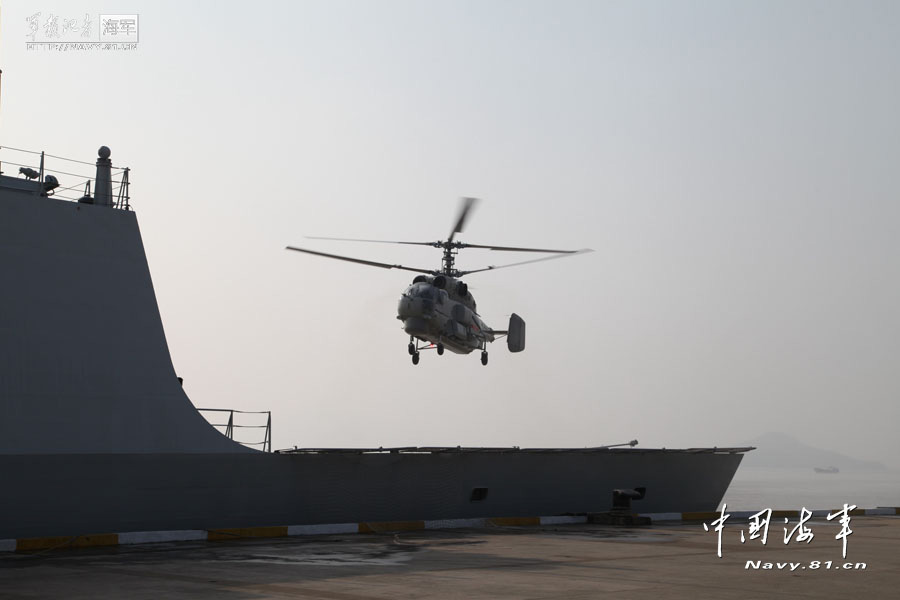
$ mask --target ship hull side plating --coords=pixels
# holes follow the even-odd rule
[[[0,190],[0,393],[0,454],[60,453],[251,452],[213,429],[193,407],[178,382],[169,353],[135,213]]]
[[[613,489],[646,486],[648,495],[633,507],[642,512],[715,511],[743,455],[665,451],[622,450],[606,452],[379,454],[261,454],[233,455],[209,454],[123,454],[0,456],[5,491],[0,497],[0,538],[70,535],[111,532],[225,528],[307,524],[493,517],[536,516],[610,510]],[[473,488],[488,488],[485,500],[471,501]]]

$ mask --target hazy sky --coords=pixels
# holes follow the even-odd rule
[[[900,281],[900,2],[525,2],[521,1],[215,2],[2,2],[0,143],[93,161],[100,144],[111,146],[114,165],[132,167],[132,191],[175,367],[195,405],[273,411],[274,446],[454,445],[589,446],[639,439],[643,446],[734,445],[770,430],[788,431],[806,443],[895,464],[900,451]],[[483,198],[461,240],[476,243],[594,248],[596,253],[468,278],[484,320],[500,329],[514,310],[528,322],[528,348],[517,356],[495,343],[488,368],[473,356],[425,354],[413,368],[395,306],[412,273],[384,271],[284,251],[289,244],[416,266],[438,267],[440,255],[435,249],[303,240],[304,234],[434,241],[447,235],[461,195]],[[133,52],[26,51],[27,17],[37,12],[71,18],[114,12],[140,14],[140,42]],[[471,249],[458,259],[461,269],[512,261],[518,257]]]

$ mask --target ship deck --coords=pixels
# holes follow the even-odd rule
[[[167,544],[106,548],[66,549],[0,556],[0,585],[4,598],[19,599],[44,597],[89,598],[103,597],[248,599],[253,598],[300,598],[340,600],[364,600],[406,598],[547,598],[592,599],[610,594],[627,599],[690,598],[890,598],[900,583],[900,516],[867,516],[853,519],[846,561],[841,558],[841,543],[831,535],[835,522],[810,521],[813,531],[821,532],[809,544],[783,545],[781,527],[774,524],[766,546],[756,541],[742,545],[733,533],[723,541],[723,558],[717,558],[715,532],[705,532],[699,522],[655,525],[643,528],[616,528],[589,524],[347,535]],[[796,570],[748,570],[747,562],[799,564]],[[812,561],[833,561],[834,565],[854,564],[852,569],[811,569]]]
[[[682,448],[676,449],[631,447],[628,443],[616,446],[574,447],[523,448],[518,446],[506,447],[465,447],[461,446],[419,447],[415,446],[403,447],[355,448],[303,448],[279,449],[274,453],[283,454],[439,454],[464,453],[514,453],[537,454],[580,453],[649,453],[717,454],[731,454],[744,453],[755,449],[755,447],[720,447]]]

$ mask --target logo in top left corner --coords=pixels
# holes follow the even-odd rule
[[[137,14],[124,14],[108,15],[100,14],[100,42],[112,42],[135,43],[139,42],[139,19]]]
[[[86,13],[60,14],[37,11],[25,17],[25,35],[29,48],[44,45],[68,47],[75,45],[79,48],[103,45],[125,46],[130,47],[136,45],[139,40],[139,14],[94,14]]]

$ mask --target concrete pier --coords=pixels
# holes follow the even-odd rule
[[[736,599],[759,598],[894,598],[900,582],[900,516],[867,516],[852,518],[846,559],[841,558],[841,540],[833,538],[841,526],[818,518],[810,522],[815,538],[808,544],[783,544],[783,521],[773,520],[765,547],[757,540],[740,543],[739,530],[747,523],[726,523],[721,558],[717,557],[717,534],[696,522],[622,528],[586,524],[419,531],[165,544],[78,549],[70,548],[0,555],[0,596],[11,599],[124,597],[133,598],[214,598],[218,599],[291,598],[358,600],[409,598],[441,598],[592,599],[606,596],[624,599],[696,598]]]

